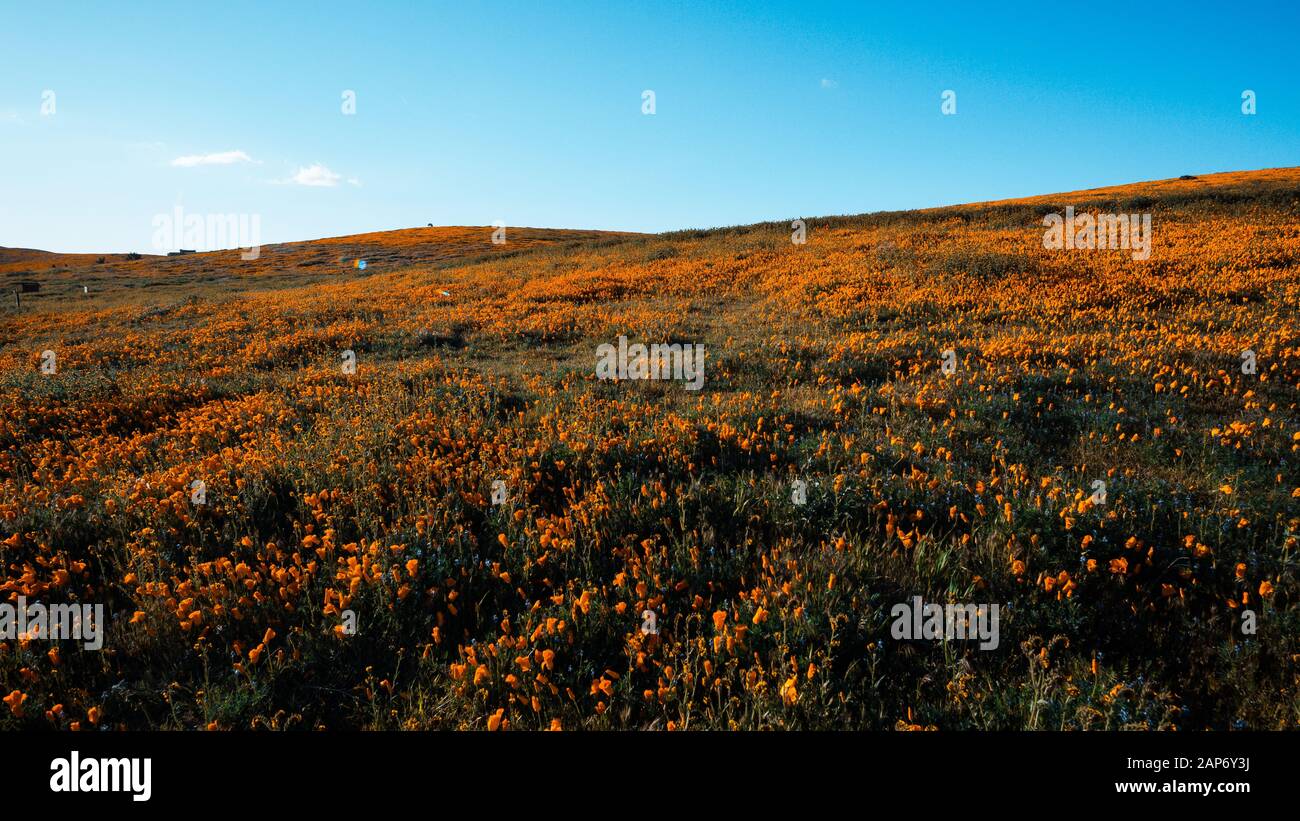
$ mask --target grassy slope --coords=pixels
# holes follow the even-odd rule
[[[284,287],[300,270],[279,270],[275,253],[247,271],[232,252],[114,271],[88,304],[63,297],[1,317],[0,524],[8,592],[41,599],[106,601],[115,619],[105,654],[65,650],[56,665],[40,642],[0,652],[1,687],[28,697],[0,726],[101,723],[107,726],[706,727],[1285,727],[1300,720],[1296,688],[1297,382],[1300,378],[1300,170],[1210,176],[925,211],[810,220],[807,245],[792,245],[786,222],[652,237],[594,235],[496,254],[476,229],[444,259],[395,257],[366,277],[336,269],[336,258],[380,254],[349,239],[297,245],[294,259],[321,260],[309,287]],[[1069,205],[1154,213],[1155,251],[1144,263],[1121,251],[1044,251],[1041,215]],[[705,344],[708,383],[697,395],[672,382],[604,383],[594,380],[595,347],[618,337]],[[1002,604],[1000,649],[891,639],[889,608],[908,597]],[[337,635],[342,609],[358,614],[359,634]],[[60,373],[41,377],[38,355],[56,350]],[[809,482],[807,505],[790,504],[790,481]],[[188,485],[205,481],[209,504],[190,505]],[[494,478],[511,488],[506,506],[488,500]],[[1258,635],[1241,635],[1241,610],[1258,614]],[[1256,352],[1259,375],[1241,375],[1239,354]],[[355,350],[359,372],[341,374],[338,355]],[[658,636],[641,634],[644,609],[656,611]],[[1087,502],[1097,479],[1108,483],[1105,506]],[[938,368],[947,348],[959,359],[952,377]],[[187,280],[197,264],[212,281]]]
[[[492,228],[448,226],[396,230],[262,246],[256,260],[243,260],[240,251],[219,251],[180,256],[144,255],[134,260],[123,254],[60,254],[30,249],[0,248],[0,286],[22,280],[40,283],[41,291],[24,295],[23,301],[29,310],[116,306],[123,304],[153,305],[180,297],[209,297],[252,290],[276,289],[364,276],[415,266],[438,267],[472,258],[497,256],[545,245],[565,245],[628,235],[624,233],[526,228],[510,228],[505,246],[491,243]],[[0,310],[13,314],[14,303],[11,297],[0,304]],[[364,273],[354,266],[359,258],[368,263]],[[83,286],[95,295],[93,301],[87,301]]]

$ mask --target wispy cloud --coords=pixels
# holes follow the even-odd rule
[[[833,89],[838,87],[838,82],[832,79],[826,78],[822,78],[820,81],[821,88],[826,89]]]
[[[27,122],[18,112],[10,110],[0,111],[0,123],[7,123],[19,125],[27,125]]]
[[[239,163],[255,163],[252,158],[242,150],[227,151],[207,154],[189,155],[178,157],[170,162],[173,167],[192,167],[210,165],[229,165]]]
[[[315,187],[336,187],[343,176],[332,171],[323,164],[318,163],[305,167],[300,167],[297,172],[289,180],[283,181],[292,184]]]

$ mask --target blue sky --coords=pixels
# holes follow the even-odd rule
[[[1044,193],[1196,173],[1300,165],[1300,74],[1293,63],[1300,20],[1296,4],[1178,4],[572,3],[21,3],[1,0],[0,13],[0,245],[88,252],[150,251],[156,214],[256,213],[266,243],[431,224],[492,224],[653,231],[936,205]],[[941,114],[941,93],[956,91],[957,114]],[[1256,92],[1257,115],[1241,114],[1241,93]],[[343,90],[356,91],[356,115],[341,114]],[[642,91],[655,91],[655,114],[642,114]],[[44,91],[54,91],[54,113],[41,112]]]

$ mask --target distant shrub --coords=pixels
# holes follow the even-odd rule
[[[463,329],[456,328],[446,332],[422,330],[417,334],[417,341],[422,347],[437,348],[463,348],[465,344],[463,333]]]
[[[915,254],[910,249],[900,248],[892,242],[885,241],[876,246],[875,255],[878,261],[887,268],[911,268],[915,260]]]
[[[990,251],[978,251],[962,249],[939,259],[929,267],[932,271],[944,274],[965,274],[984,281],[1003,279],[1009,276],[1032,273],[1038,269],[1032,260],[1020,255],[1010,253]]]

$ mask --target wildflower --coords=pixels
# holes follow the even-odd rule
[[[780,697],[786,706],[792,706],[798,701],[798,695],[797,686],[798,680],[797,675],[789,678],[782,684],[779,690]]]
[[[9,706],[10,710],[15,717],[22,717],[23,713],[23,704],[28,699],[27,695],[18,690],[13,690],[11,693],[3,698],[4,703]]]

